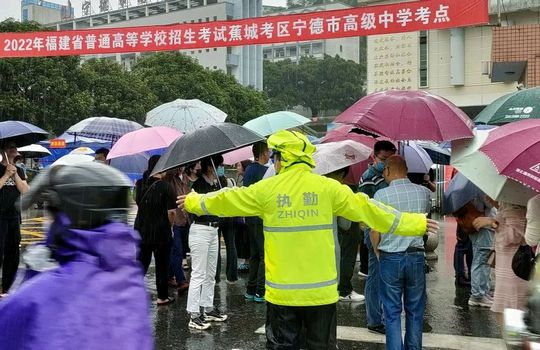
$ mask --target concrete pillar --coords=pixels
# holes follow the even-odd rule
[[[149,15],[149,10],[148,6],[145,6],[145,16],[148,17]]]
[[[165,9],[166,13],[169,13],[169,2],[166,2],[165,5]]]
[[[465,84],[465,28],[451,28],[450,45],[450,53],[451,55],[450,62],[451,84],[455,86],[461,86]]]
[[[127,8],[125,14],[125,19],[128,20],[130,19],[129,12],[129,11]]]
[[[72,21],[72,29],[75,30],[77,29],[76,21]]]
[[[191,0],[187,0],[186,3],[187,9],[190,9],[191,7]]]
[[[109,13],[107,13],[107,23],[110,24],[111,22],[111,18]]]

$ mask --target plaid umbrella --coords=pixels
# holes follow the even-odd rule
[[[73,135],[78,136],[93,138],[114,142],[115,141],[122,136],[127,133],[143,128],[141,125],[135,122],[123,119],[104,117],[92,117],[83,120],[69,128],[66,132]]]

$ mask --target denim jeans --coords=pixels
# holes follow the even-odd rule
[[[465,239],[459,240],[456,243],[454,253],[454,266],[456,278],[463,277],[467,275],[471,278],[471,274],[473,255],[472,245],[470,240],[467,236]]]
[[[487,264],[487,260],[492,250],[481,247],[478,247],[473,244],[473,256],[471,272],[471,295],[476,298],[482,298],[490,291],[491,287],[491,267]]]
[[[380,272],[379,261],[376,256],[374,251],[368,234],[365,233],[366,237],[365,242],[368,248],[368,276],[365,285],[365,291],[367,320],[368,326],[378,326],[383,324],[382,308],[379,291],[380,279]]]
[[[183,252],[183,244],[182,239],[185,235],[185,232],[189,231],[189,226],[183,226],[173,225],[173,244],[171,250],[169,268],[169,277],[175,276],[177,284],[184,282],[186,279],[183,270],[182,266]]]
[[[381,297],[383,306],[386,330],[386,349],[392,349],[421,350],[424,313],[426,302],[426,279],[424,269],[424,253],[386,253],[382,252],[380,260],[381,288]],[[401,322],[402,308],[405,310],[405,339],[402,341]]]

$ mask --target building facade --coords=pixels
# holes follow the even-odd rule
[[[34,21],[43,24],[65,20],[74,18],[74,10],[68,1],[68,5],[62,5],[51,2],[39,0],[21,0],[21,22]]]
[[[297,61],[303,56],[311,56],[322,59],[326,54],[333,57],[337,55],[344,59],[360,63],[361,58],[360,45],[361,39],[357,37],[345,38],[298,42],[267,45],[263,45],[263,59],[274,62],[286,59]],[[337,2],[326,4],[267,13],[268,16],[281,15],[334,10],[351,8],[350,6]]]
[[[48,24],[58,30],[86,29],[91,28],[112,28],[136,26],[164,25],[182,23],[208,22],[222,20],[230,20],[262,16],[262,0],[168,0],[164,1],[149,3],[124,9],[115,10],[74,19]],[[259,44],[250,46],[211,48],[192,50],[180,50],[185,54],[194,58],[204,67],[211,70],[221,70],[235,77],[240,84],[247,86],[252,86],[258,90],[263,89],[262,50]],[[141,53],[122,53],[107,55],[100,55],[99,58],[114,59],[129,69]]]
[[[516,43],[510,46],[510,42],[516,39],[516,31],[523,32],[519,27],[526,25],[538,25],[539,21],[540,0],[527,1],[523,0],[502,1],[490,0],[490,24],[483,26],[372,36],[368,37],[367,46],[368,93],[392,89],[423,90],[442,96],[460,107],[473,117],[484,107],[503,95],[514,91],[521,85],[532,87],[533,79],[526,80],[528,70],[536,69],[533,65],[540,64],[532,60],[536,54],[540,55],[540,40],[535,41],[531,40],[538,32],[534,30],[522,37],[522,44]],[[364,4],[373,5],[403,1],[379,1],[367,0]],[[518,55],[505,54],[509,49]],[[499,32],[515,32],[504,36]],[[495,36],[506,39],[494,40]],[[531,60],[527,65],[527,56]]]

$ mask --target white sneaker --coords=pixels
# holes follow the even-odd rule
[[[352,291],[349,295],[345,296],[340,296],[339,299],[340,301],[357,302],[364,303],[365,301],[365,296],[355,292],[356,291]]]
[[[484,307],[489,308],[492,306],[493,302],[491,299],[485,297],[481,298],[475,298],[471,296],[469,299],[468,304],[469,306]]]
[[[368,277],[368,274],[365,274],[359,270],[358,273],[359,277],[366,278]]]

